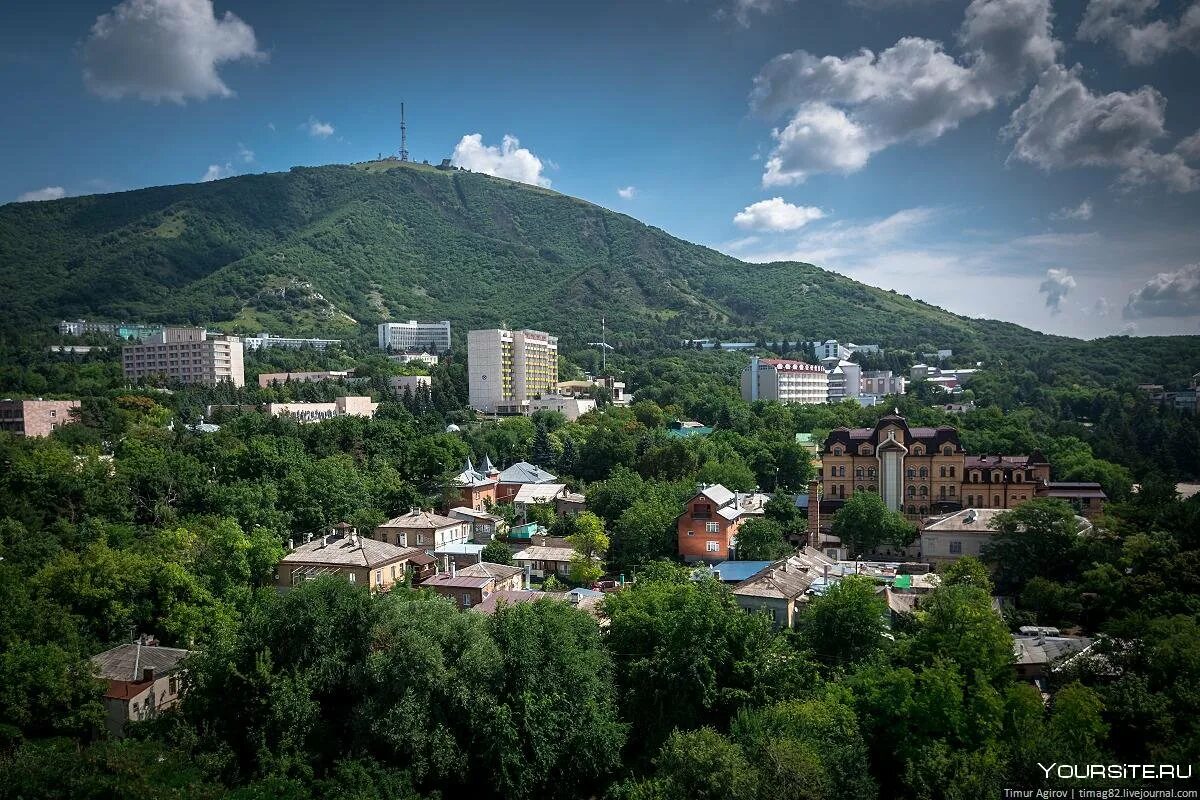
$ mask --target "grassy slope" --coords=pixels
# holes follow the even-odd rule
[[[418,165],[372,164],[310,168],[212,182],[0,207],[0,291],[10,309],[5,324],[44,322],[77,315],[174,321],[227,322],[230,328],[339,333],[389,317],[449,318],[457,325],[536,325],[582,341],[594,338],[601,313],[619,337],[715,335],[725,339],[783,335],[798,339],[834,337],[904,346],[939,345],[982,356],[998,355],[1034,362],[1067,354],[1072,361],[1095,359],[1099,373],[1128,371],[1114,359],[1128,340],[1104,344],[1045,336],[1013,325],[970,320],[894,293],[875,289],[804,263],[752,265],[680,240],[620,214],[547,190],[465,172],[445,172]],[[1139,340],[1149,357],[1177,351],[1177,371],[1200,370],[1195,338]]]

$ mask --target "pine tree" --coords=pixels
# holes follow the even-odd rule
[[[531,452],[532,463],[543,467],[554,466],[555,454],[545,425],[539,422],[536,427]]]
[[[578,461],[578,451],[573,438],[568,436],[563,438],[563,449],[562,453],[559,457],[557,467],[563,472],[570,474],[574,474]]]

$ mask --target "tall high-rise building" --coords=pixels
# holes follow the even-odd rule
[[[411,320],[406,322],[383,322],[378,327],[378,344],[381,349],[395,351],[419,350],[436,354],[449,350],[451,343],[450,321],[420,322]]]
[[[228,381],[239,387],[244,385],[243,345],[239,337],[211,335],[203,328],[165,328],[155,336],[123,348],[123,366],[125,377],[138,378],[159,375],[183,383],[210,385]]]
[[[544,332],[529,330],[485,329],[468,331],[468,346],[469,401],[472,408],[488,413],[515,414],[528,412],[530,399],[556,393],[558,381],[558,338]]]

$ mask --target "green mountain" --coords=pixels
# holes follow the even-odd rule
[[[710,336],[724,339],[841,338],[899,347],[948,346],[965,355],[1012,359],[1045,371],[1058,369],[1054,362],[1076,364],[1071,373],[1101,381],[1124,377],[1160,382],[1168,360],[1173,378],[1200,370],[1196,337],[1089,342],[1039,334],[1018,326],[969,318],[802,263],[748,264],[590,203],[551,191],[478,174],[395,162],[309,168],[216,181],[0,207],[0,293],[5,299],[4,327],[11,329],[76,317],[203,323],[239,332],[342,334],[365,332],[381,319],[450,319],[459,329],[500,324],[545,328],[576,344],[596,339],[602,314],[617,341]],[[1127,365],[1132,350],[1147,357],[1174,354],[1157,364]]]

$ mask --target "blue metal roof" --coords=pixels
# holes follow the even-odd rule
[[[714,566],[713,570],[719,574],[719,580],[725,582],[742,581],[768,566],[774,562],[768,561],[724,561]]]

